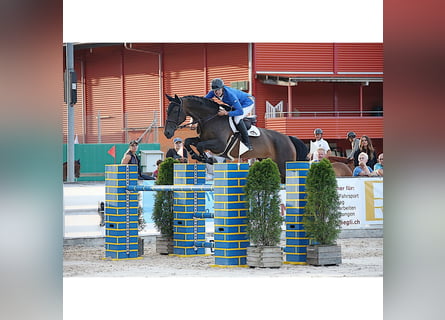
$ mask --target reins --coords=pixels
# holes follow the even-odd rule
[[[178,105],[179,105],[177,119],[176,117],[176,121],[167,119],[166,122],[172,122],[176,125],[176,129],[180,129],[184,128],[188,126],[192,126],[194,124],[198,124],[202,127],[205,123],[215,118],[218,114],[218,113],[215,114],[203,119],[197,119],[190,123],[183,125],[178,125],[177,121],[179,118],[179,114],[182,107],[182,100],[181,103],[173,102],[174,103]]]

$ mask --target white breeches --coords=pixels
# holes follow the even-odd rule
[[[255,103],[253,103],[253,104],[247,107],[243,108],[242,107],[243,113],[244,114],[237,116],[234,117],[234,122],[235,120],[236,126],[238,124],[240,120],[244,118],[251,112],[255,105]]]

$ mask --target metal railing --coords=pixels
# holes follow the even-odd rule
[[[315,118],[326,117],[383,117],[383,110],[373,111],[368,111],[307,111],[301,112],[303,111],[284,112],[280,111],[268,112],[265,113],[265,119],[274,118],[281,118],[286,117],[288,118],[307,117]]]

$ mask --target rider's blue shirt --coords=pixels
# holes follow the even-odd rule
[[[223,96],[221,100],[228,105],[233,107],[234,109],[227,114],[230,116],[238,116],[243,114],[242,108],[248,107],[254,103],[251,95],[240,90],[224,86],[223,91]],[[208,92],[208,94],[204,97],[210,99],[216,96],[213,90]]]

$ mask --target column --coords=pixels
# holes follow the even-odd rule
[[[105,257],[114,260],[138,258],[138,192],[127,192],[126,185],[136,185],[137,181],[138,173],[136,165],[105,165],[105,172]]]
[[[286,235],[285,258],[285,263],[292,264],[306,264],[307,245],[309,244],[309,240],[304,229],[303,220],[304,210],[306,203],[306,180],[310,164],[306,161],[299,161],[295,162],[286,162],[286,215],[285,219],[286,229],[285,231]]]
[[[214,165],[214,241],[215,246],[214,250],[215,266],[246,266],[247,261],[247,247],[249,244],[246,228],[247,228],[247,209],[246,209],[244,188],[249,168],[248,163],[219,163]]]
[[[181,256],[205,255],[205,247],[195,247],[195,241],[205,241],[205,219],[193,217],[195,212],[205,212],[205,191],[174,191],[174,219],[173,254]],[[180,163],[182,164],[174,164],[174,185],[205,185],[206,168],[204,164],[199,163],[191,164]]]

